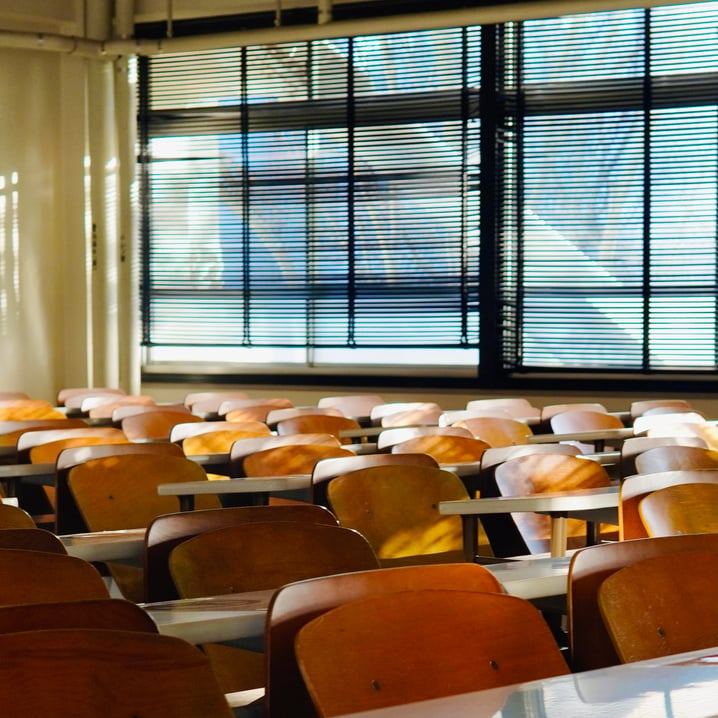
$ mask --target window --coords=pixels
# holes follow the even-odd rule
[[[479,130],[477,101],[479,32],[459,30],[328,41],[162,56],[144,62],[141,112],[145,198],[144,344],[150,361],[197,361],[339,367],[369,365],[468,367],[475,374],[478,361],[478,200]]]
[[[143,319],[146,366],[223,365],[246,372],[261,365],[316,372],[457,373],[488,385],[539,372],[648,375],[715,372],[717,360],[718,46],[716,1],[529,21],[491,28],[468,28],[157,56],[140,62],[140,160],[143,182]]]

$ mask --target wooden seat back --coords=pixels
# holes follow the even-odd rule
[[[141,715],[156,718],[231,718],[233,714],[213,674],[207,659],[198,648],[180,639],[148,632],[99,629],[54,629],[0,634],[0,651],[4,658],[0,670],[0,680],[6,685],[28,688],[9,691],[0,708],[2,718],[21,715],[49,718],[97,718],[124,718]],[[42,676],[42,690],[31,690],[37,684],[38,676]]]
[[[488,443],[473,437],[439,434],[420,436],[393,445],[391,451],[395,453],[427,453],[441,463],[457,463],[479,461],[485,450],[490,447]]]
[[[586,548],[575,553],[570,560],[567,597],[569,648],[572,670],[581,671],[613,665],[620,662],[601,617],[598,604],[598,590],[603,581],[609,576],[623,567],[653,556],[700,551],[718,552],[718,534],[703,534],[629,540],[603,544]]]
[[[347,449],[338,446],[307,444],[292,444],[284,446],[277,446],[259,451],[244,458],[242,464],[242,473],[246,476],[278,476],[290,474],[312,474],[315,466],[319,461],[329,458],[351,457],[355,454]]]
[[[718,483],[691,483],[667,487],[651,493],[639,502],[639,514],[649,537],[707,533],[718,533]]]
[[[656,473],[666,471],[702,469],[718,469],[718,451],[698,446],[672,444],[654,447],[642,452],[635,457],[635,465],[636,473],[645,474]]]
[[[36,528],[35,522],[30,514],[20,507],[0,502],[0,529],[29,528]]]
[[[335,716],[565,674],[568,669],[551,633],[537,609],[523,599],[501,594],[451,590],[426,589],[373,596],[346,603],[315,618],[298,631],[295,646],[299,666],[319,716]]]
[[[491,417],[480,417],[468,418],[457,421],[454,426],[467,428],[473,437],[483,440],[491,447],[508,446],[527,443],[528,438],[533,433],[530,427],[525,423],[513,418]]]
[[[48,552],[62,554],[68,554],[65,546],[59,537],[53,533],[45,529],[29,527],[25,528],[0,528],[0,548],[9,548]]]
[[[316,712],[299,671],[294,650],[295,637],[301,627],[326,611],[350,601],[373,595],[417,589],[459,589],[464,591],[503,592],[499,582],[487,568],[471,563],[431,564],[354,572],[310,579],[285,585],[275,593],[269,604],[265,632],[266,674],[265,713],[273,718],[315,718]]]
[[[458,516],[444,516],[438,513],[438,503],[444,500],[467,499],[468,494],[461,480],[453,473],[436,468],[412,464],[375,466],[351,472],[332,479],[327,488],[329,507],[343,525],[357,530],[369,541],[384,566],[422,562],[442,562],[463,560],[462,522]]]
[[[357,430],[361,428],[359,422],[350,417],[328,414],[304,414],[279,421],[276,425],[276,430],[279,435],[306,433],[326,433],[337,437],[343,445],[352,443],[352,438],[340,438],[341,431]]]
[[[279,505],[240,507],[233,507],[168,514],[156,517],[148,526],[145,539],[145,600],[149,602],[171,600],[179,597],[169,570],[169,557],[173,549],[185,540],[206,532],[227,526],[250,522],[287,521],[301,521],[339,525],[336,517],[326,509],[318,505],[296,503],[292,505]]]
[[[645,559],[617,571],[604,580],[598,591],[599,609],[617,654],[622,662],[642,660],[718,645],[718,602],[715,597],[718,584],[718,552],[687,552],[679,554],[666,554]]]

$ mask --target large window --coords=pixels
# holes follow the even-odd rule
[[[143,319],[147,364],[223,364],[243,372],[259,364],[353,373],[367,367],[384,372],[464,373],[490,382],[537,372],[632,373],[638,375],[715,372],[718,360],[717,254],[718,144],[718,2],[705,2],[517,23],[491,29],[471,28],[162,56],[141,63],[141,114],[144,232]]]

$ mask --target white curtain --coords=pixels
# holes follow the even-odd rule
[[[137,393],[139,377],[136,298],[131,289],[136,286],[131,201],[134,173],[134,95],[127,60],[100,61],[47,51],[0,49],[0,333],[0,390],[22,390],[34,397],[54,400],[60,387],[113,385]]]

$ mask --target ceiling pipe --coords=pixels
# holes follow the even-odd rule
[[[517,2],[494,6],[479,6],[470,8],[375,18],[329,22],[325,24],[271,27],[260,29],[196,36],[167,38],[162,40],[121,39],[104,42],[57,35],[4,31],[0,30],[0,47],[55,51],[81,56],[110,60],[129,55],[153,55],[256,45],[307,41],[424,30],[434,30],[472,25],[495,24],[513,21],[537,19],[593,12],[653,7],[668,5],[688,4],[696,0],[584,0],[579,4],[572,0],[548,0],[544,2]]]

